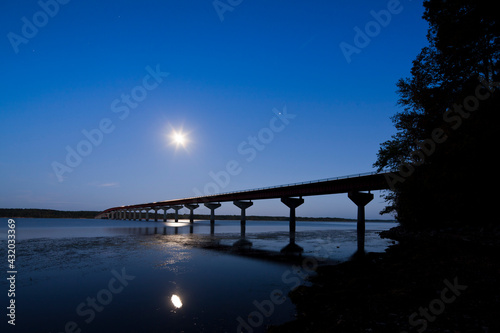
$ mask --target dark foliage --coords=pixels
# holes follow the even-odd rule
[[[429,46],[424,48],[414,61],[410,77],[398,80],[397,87],[400,98],[398,103],[404,109],[392,118],[398,133],[381,145],[375,165],[378,169],[394,172],[393,190],[385,197],[390,204],[383,212],[395,212],[399,221],[408,227],[451,225],[486,222],[491,215],[493,199],[489,188],[496,178],[491,168],[496,150],[500,87],[499,83],[500,29],[499,18],[491,4],[464,0],[458,1],[430,0],[424,2],[425,12],[423,18],[429,22],[428,36]]]
[[[17,217],[36,218],[79,218],[92,219],[96,217],[100,212],[96,211],[63,211],[44,209],[0,209],[0,217],[13,218]]]

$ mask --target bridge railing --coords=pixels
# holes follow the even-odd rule
[[[274,186],[249,189],[237,191],[224,192],[211,195],[200,196],[185,198],[182,200],[192,200],[194,201],[200,198],[203,198],[203,201],[207,201],[210,197],[219,197],[225,195],[229,195],[247,192],[256,191],[267,190],[272,189],[285,188],[293,186],[311,184],[344,179],[366,176],[381,174],[384,173],[376,172],[368,172],[364,173],[360,173],[337,177],[320,179],[316,180],[279,185]],[[109,210],[115,210],[119,208],[124,208],[129,206],[122,206],[120,207],[115,207]],[[161,204],[166,201],[161,201],[159,202],[152,202],[153,205],[157,204]],[[131,205],[134,206],[146,206],[149,204],[142,204],[140,205]]]
[[[254,191],[266,190],[270,189],[283,188],[300,185],[311,184],[336,180],[345,179],[364,176],[375,175],[380,172],[367,172],[365,173],[361,173],[342,176],[315,180],[288,184],[282,185],[278,185],[267,187],[256,188],[237,191],[224,192],[211,195],[203,196],[198,196],[189,198],[189,199],[204,198],[208,197],[213,196],[227,195],[240,193]]]

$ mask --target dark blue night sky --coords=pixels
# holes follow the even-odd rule
[[[408,76],[413,60],[426,42],[427,23],[422,19],[422,1],[285,1],[237,0],[135,1],[23,0],[2,2],[0,9],[1,44],[0,85],[0,185],[0,208],[45,208],[67,210],[102,210],[110,207],[298,182],[372,171],[379,145],[395,133],[390,117],[399,110],[395,83],[399,78]],[[326,216],[355,217],[356,209],[345,194],[318,198],[307,198],[296,214],[302,216]],[[288,209],[278,201],[256,203],[247,214],[285,215]],[[367,218],[377,218],[385,202],[377,197],[367,208]],[[238,213],[237,208],[227,203],[217,213]],[[172,143],[173,132],[181,134],[185,142]]]

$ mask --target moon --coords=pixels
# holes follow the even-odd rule
[[[173,140],[176,144],[184,146],[186,142],[186,139],[184,134],[182,133],[174,133],[173,136]]]
[[[173,130],[170,136],[172,141],[172,144],[175,144],[177,148],[178,147],[180,146],[185,147],[188,141],[186,133],[185,133],[181,130]]]

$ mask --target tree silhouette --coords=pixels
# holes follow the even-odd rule
[[[397,132],[391,139],[381,144],[374,166],[381,170],[392,171],[394,176],[391,180],[394,189],[385,196],[390,205],[382,212],[395,212],[399,221],[407,226],[444,225],[485,221],[491,208],[492,198],[490,191],[494,173],[491,167],[495,161],[496,138],[495,133],[498,127],[499,97],[499,45],[500,27],[494,7],[487,3],[478,3],[467,0],[450,1],[442,0],[424,1],[425,12],[423,17],[429,24],[427,37],[429,45],[424,47],[413,62],[410,77],[397,81],[398,103],[403,110],[392,117]]]

